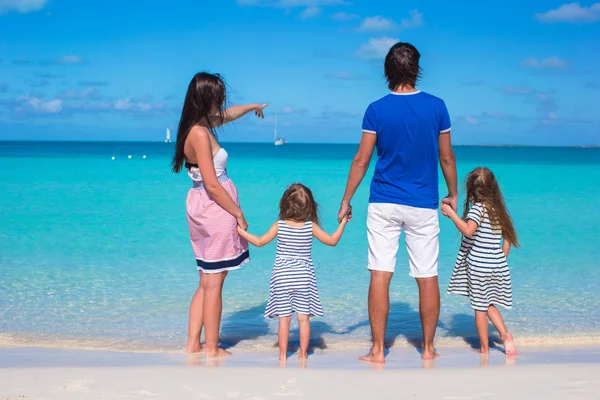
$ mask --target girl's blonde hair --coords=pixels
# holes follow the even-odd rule
[[[296,183],[289,186],[281,198],[279,206],[279,220],[286,220],[298,222],[306,222],[311,221],[319,225],[318,205],[314,199],[313,195],[310,189],[304,185],[299,183]]]
[[[479,167],[472,171],[468,176],[466,180],[466,192],[467,196],[464,207],[464,213],[463,218],[466,218],[471,205],[476,203],[480,203],[484,205],[491,223],[493,229],[501,230],[503,237],[515,247],[519,247],[518,237],[511,217],[508,211],[503,197],[495,177],[490,169],[483,167]]]

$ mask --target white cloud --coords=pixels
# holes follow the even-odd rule
[[[600,3],[595,3],[588,7],[582,7],[578,1],[561,5],[559,8],[550,10],[544,13],[535,14],[534,17],[539,21],[543,23],[570,23],[577,24],[592,23],[600,21]]]
[[[79,64],[83,62],[82,58],[78,56],[74,55],[69,55],[61,57],[57,60],[57,63],[62,64]]]
[[[26,95],[26,96],[17,97],[13,111],[17,113],[38,114],[56,114],[62,112],[63,100],[58,98],[48,101],[44,101],[37,97]]]
[[[528,87],[520,86],[508,86],[503,89],[504,93],[509,94],[529,94],[533,92],[533,89]]]
[[[288,106],[283,107],[280,111],[281,114],[292,115],[304,115],[308,114],[308,110],[306,109],[298,109],[288,105]]]
[[[309,7],[334,6],[337,5],[345,5],[348,3],[344,0],[237,0],[237,4],[240,6],[271,7],[284,8]]]
[[[417,10],[412,10],[408,13],[410,13],[410,17],[409,19],[403,18],[400,23],[399,27],[401,28],[399,29],[411,29],[419,27],[424,25],[423,14]]]
[[[364,44],[355,52],[355,56],[359,58],[366,59],[380,59],[385,57],[385,56],[389,51],[389,49],[400,40],[396,38],[384,37],[380,38],[376,38],[370,39],[368,43]]]
[[[348,21],[353,20],[359,18],[359,15],[355,14],[348,13],[343,11],[341,11],[332,15],[331,18],[338,21]]]
[[[28,13],[41,10],[46,4],[49,0],[0,0],[0,14],[5,14],[11,12]]]
[[[535,57],[530,57],[524,60],[521,64],[524,68],[545,69],[562,69],[567,68],[570,64],[570,62],[555,56],[554,56],[543,59],[539,59]]]
[[[320,15],[322,10],[318,7],[314,6],[310,6],[306,8],[299,15],[301,19],[308,19],[316,17]]]
[[[61,93],[60,97],[64,99],[98,99],[101,97],[98,92],[95,88],[88,87],[81,90],[79,90],[72,88]]]
[[[115,103],[113,108],[117,111],[142,112],[149,111],[153,108],[150,104],[141,102],[133,102],[128,98],[123,99],[118,99]]]
[[[384,31],[388,31],[396,29],[396,24],[392,19],[388,19],[381,16],[376,16],[372,17],[368,17],[363,20],[361,24],[356,30],[363,32],[368,31],[377,31],[381,32]]]
[[[468,116],[465,117],[465,122],[469,125],[475,125],[479,124],[479,120],[477,118],[468,115]]]
[[[398,30],[399,29],[404,30],[413,29],[424,25],[423,17],[422,13],[417,10],[410,10],[410,18],[404,18],[398,23],[391,19],[378,16],[369,17],[365,18],[357,29],[357,31],[362,32],[370,31],[379,32]]]

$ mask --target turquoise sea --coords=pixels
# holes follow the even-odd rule
[[[186,174],[172,175],[169,165],[173,144],[144,143],[0,142],[0,345],[28,344],[138,350],[180,350],[185,345],[189,302],[199,279],[189,242],[185,213],[185,197],[190,184]],[[486,165],[496,173],[519,232],[523,248],[514,250],[509,259],[514,287],[514,310],[503,313],[509,326],[523,343],[551,343],[600,340],[600,148],[456,147],[460,181],[474,166]],[[253,233],[262,233],[276,220],[278,200],[287,185],[299,180],[312,188],[320,205],[325,228],[332,231],[355,145],[314,145],[224,144],[230,155],[229,174],[239,189],[242,205]],[[353,203],[355,215],[338,247],[332,249],[316,243],[313,255],[325,317],[313,320],[313,344],[319,348],[338,349],[368,346],[369,336],[366,304],[369,275],[366,269],[367,248],[365,226],[369,178],[365,179]],[[275,345],[277,322],[263,320],[275,244],[260,249],[251,249],[252,263],[228,276],[224,293],[223,341],[235,350],[265,350]],[[467,299],[445,293],[461,238],[449,221],[442,219],[440,281],[442,292],[442,306],[437,345],[459,345],[477,335]],[[396,274],[391,287],[392,305],[388,335],[399,347],[420,336],[416,284],[408,275],[406,251],[401,247]]]

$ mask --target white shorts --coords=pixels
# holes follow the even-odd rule
[[[404,228],[407,251],[409,256],[409,276],[416,278],[425,278],[437,276],[438,270],[439,240],[438,242],[439,227],[438,212],[434,209],[419,208],[402,205],[386,203],[370,203],[368,209],[367,225],[369,254],[368,255],[368,269],[393,273],[395,270],[396,260],[401,232]]]

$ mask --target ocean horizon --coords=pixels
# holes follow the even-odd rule
[[[32,345],[154,351],[180,351],[185,345],[189,302],[199,280],[189,241],[185,213],[185,198],[191,184],[186,174],[173,175],[169,166],[174,143],[130,142],[0,141],[0,180],[2,184],[0,236],[0,346]],[[502,312],[520,344],[555,345],[567,343],[600,343],[600,249],[596,243],[600,233],[600,211],[595,203],[600,196],[600,148],[568,147],[494,146],[456,146],[460,191],[466,174],[475,166],[486,165],[496,173],[523,245],[509,256],[514,296],[514,310]],[[278,199],[289,184],[300,181],[310,186],[317,198],[325,230],[332,231],[356,144],[292,144],[276,147],[269,143],[222,143],[230,155],[229,173],[237,187],[252,233],[263,234],[276,219]],[[367,295],[369,277],[366,267],[367,248],[365,220],[372,167],[353,200],[354,216],[337,248],[315,245],[313,256],[325,317],[313,319],[313,345],[322,349],[349,349],[369,346]],[[261,249],[251,248],[251,263],[229,275],[225,283],[222,331],[223,345],[233,350],[258,351],[271,349],[276,341],[276,321],[263,319],[275,249],[274,244]],[[462,346],[477,336],[468,299],[445,293],[460,242],[460,235],[449,221],[441,217],[440,283],[442,306],[437,335],[437,346]],[[396,273],[392,282],[388,342],[397,346],[408,346],[420,337],[418,298],[415,281],[408,277],[407,254],[401,243]],[[445,185],[440,175],[440,195],[445,195]],[[297,340],[298,332],[294,323],[291,338]]]

